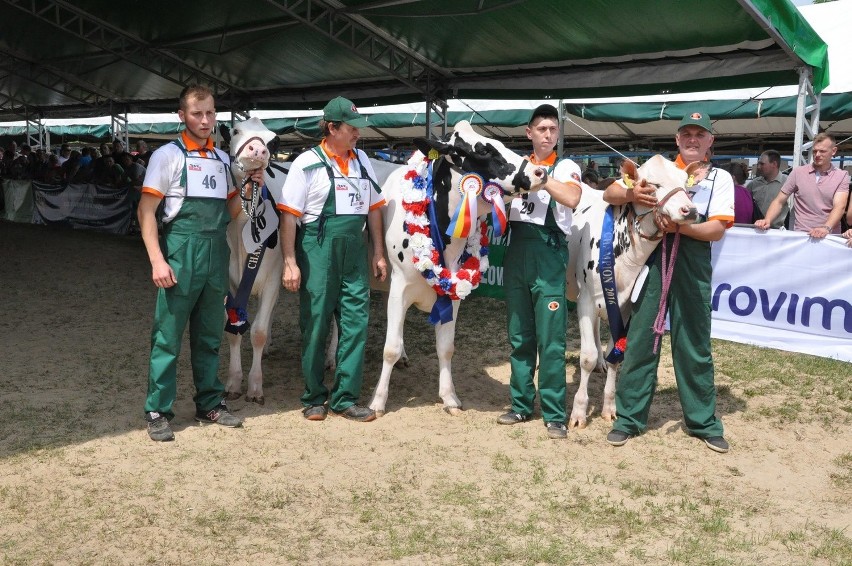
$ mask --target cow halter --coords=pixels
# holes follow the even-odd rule
[[[640,237],[652,241],[660,240],[663,236],[663,234],[658,227],[653,234],[648,235],[644,234],[641,229],[641,221],[648,215],[653,213],[655,222],[658,226],[663,215],[660,210],[670,198],[679,192],[686,192],[685,188],[681,187],[677,187],[672,189],[660,200],[646,212],[636,215],[633,222],[634,226],[634,230],[638,233]],[[659,184],[648,182],[646,183],[659,188]]]

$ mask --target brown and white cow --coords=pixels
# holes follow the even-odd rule
[[[434,161],[433,173],[438,226],[430,228],[444,233],[447,223],[462,198],[458,188],[464,174],[475,173],[486,183],[497,183],[507,196],[523,190],[537,190],[546,178],[546,173],[498,142],[477,134],[467,121],[457,123],[447,142],[418,140],[419,151],[409,161],[409,165],[392,173],[381,190],[388,204],[383,209],[386,247],[391,268],[387,314],[387,330],[381,375],[369,406],[380,415],[384,413],[388,397],[390,377],[395,364],[403,353],[403,329],[406,310],[413,305],[425,312],[430,312],[438,299],[436,291],[422,273],[431,272],[422,261],[416,265],[413,258],[423,251],[424,242],[404,230],[404,223],[413,221],[411,215],[404,208],[406,177],[413,169],[421,166],[430,150],[439,152],[441,158]],[[458,414],[463,405],[456,394],[452,378],[451,361],[454,351],[455,327],[460,300],[451,300],[452,320],[435,326],[436,343],[439,365],[439,395],[448,414]],[[469,238],[451,238],[444,251],[444,267],[453,272],[459,269],[459,264],[467,245],[480,245],[478,230],[473,230]],[[480,219],[491,211],[491,204],[484,202],[481,195],[476,202]]]
[[[262,357],[271,344],[271,319],[280,291],[283,266],[282,255],[278,249],[267,249],[263,254],[257,274],[251,289],[251,295],[257,297],[257,311],[251,321],[252,364],[248,376],[247,401],[264,404],[263,388]],[[232,168],[238,186],[245,182],[247,172],[261,167],[265,168],[264,178],[267,189],[275,202],[280,202],[285,173],[280,167],[269,167],[269,152],[266,145],[276,136],[258,118],[254,117],[235,125],[230,140],[230,145],[233,156]],[[231,296],[236,296],[250,254],[246,249],[244,232],[251,229],[247,225],[249,218],[246,213],[242,213],[228,226],[227,235],[230,249],[229,276]],[[241,357],[242,335],[226,332],[229,344],[230,358],[226,393],[228,400],[241,397],[243,373]],[[274,206],[267,201],[267,207]]]
[[[602,192],[584,186],[580,203],[574,211],[572,233],[569,239],[569,262],[567,275],[568,299],[576,301],[581,344],[580,361],[580,382],[568,424],[572,427],[585,427],[587,420],[589,375],[597,367],[606,367],[607,376],[601,410],[602,418],[611,421],[616,417],[615,394],[617,364],[606,363],[600,341],[599,326],[601,320],[608,320],[599,267],[599,256],[605,211],[609,205],[602,198]],[[614,273],[618,304],[625,326],[631,314],[631,293],[645,263],[659,243],[654,215],[662,214],[681,224],[693,222],[697,217],[696,209],[684,190],[689,174],[657,154],[644,164],[630,177],[641,179],[657,188],[657,201],[663,204],[656,210],[629,204],[614,207]],[[691,173],[699,169],[698,163],[690,166]],[[611,337],[606,352],[611,351],[613,344]]]

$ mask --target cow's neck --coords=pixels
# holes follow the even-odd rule
[[[444,252],[445,266],[453,270],[458,269],[458,261],[461,255],[464,251],[467,238],[449,238],[449,242],[445,238],[446,246]],[[461,179],[461,175],[454,168],[450,173],[449,192],[444,195],[447,200],[447,211],[450,217],[456,212],[462,200],[462,196],[458,190],[459,183]],[[490,205],[480,197],[477,200],[477,208],[478,216],[471,228],[472,232],[479,234],[480,224],[491,210]],[[441,226],[442,234],[446,230],[446,226]],[[435,198],[442,198],[437,193]]]
[[[615,271],[616,285],[619,305],[624,306],[629,299],[633,286],[642,268],[661,240],[650,240],[641,236],[636,231],[634,225],[635,214],[632,205],[614,206],[616,242],[620,240],[627,244],[620,254],[615,256]],[[649,235],[655,233],[657,228],[653,218],[653,214],[645,214],[639,222],[639,229],[642,234]]]

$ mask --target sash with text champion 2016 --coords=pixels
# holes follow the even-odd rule
[[[615,262],[613,246],[614,229],[613,206],[608,206],[605,212],[601,234],[601,242],[599,260],[599,270],[611,336],[614,344],[627,334],[619,306],[614,274]],[[623,360],[624,352],[615,346],[605,358],[608,363],[619,363]]]

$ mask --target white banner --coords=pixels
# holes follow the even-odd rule
[[[771,230],[765,233],[755,229],[735,227],[727,231],[721,242],[713,243],[712,318],[712,337],[852,362],[852,251],[841,237],[830,236],[823,240],[813,240],[802,232]]]

